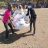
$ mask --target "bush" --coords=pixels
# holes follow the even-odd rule
[[[0,2],[0,7],[6,6],[6,3],[4,2]]]

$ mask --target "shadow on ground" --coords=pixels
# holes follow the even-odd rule
[[[16,34],[9,34],[9,40],[8,41],[6,40],[5,42],[4,38],[5,40],[5,32],[4,30],[1,34],[0,32],[0,44],[9,44],[15,42],[15,41],[21,39],[19,38],[24,37],[32,35],[32,34],[27,35],[25,34],[29,32],[27,32],[19,34],[14,33]],[[19,30],[14,30],[16,32]],[[10,32],[12,31],[10,30],[9,30]]]

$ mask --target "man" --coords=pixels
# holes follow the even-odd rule
[[[33,25],[34,30],[33,33],[34,36],[35,32],[35,28],[36,16],[35,12],[31,5],[31,3],[29,3],[28,7],[28,11],[26,15],[28,16],[29,14],[30,24],[30,31],[29,32],[33,31],[32,30],[32,23]]]

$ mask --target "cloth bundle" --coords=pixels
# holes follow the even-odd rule
[[[15,29],[22,29],[24,27],[29,27],[28,16],[24,16],[26,15],[24,14],[19,13],[15,15],[12,22],[15,27]],[[27,24],[27,22],[28,22],[28,23]]]

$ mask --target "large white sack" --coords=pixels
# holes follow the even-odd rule
[[[24,27],[29,27],[29,23],[25,23],[28,22],[23,18],[27,18],[26,17],[20,14],[18,14],[14,17],[13,21],[14,22],[12,22],[16,29],[22,29]]]

